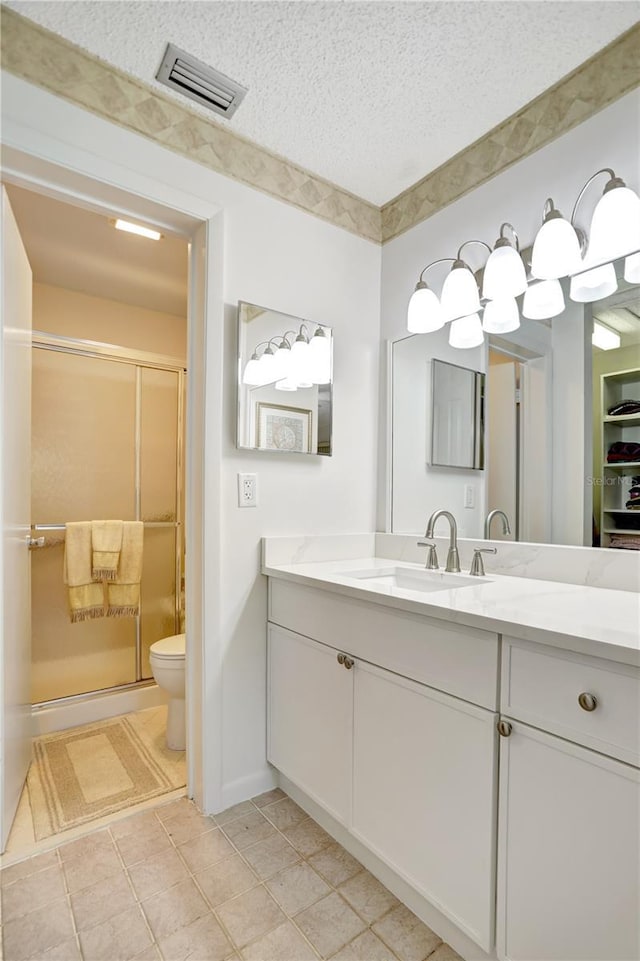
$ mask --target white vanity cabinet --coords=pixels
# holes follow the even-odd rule
[[[505,961],[636,961],[640,956],[640,773],[638,766],[640,683],[637,669],[507,638],[503,642],[502,700],[506,735],[500,739],[500,762],[497,953]]]

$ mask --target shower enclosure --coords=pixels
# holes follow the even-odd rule
[[[180,632],[182,619],[183,537],[183,460],[185,368],[170,359],[122,348],[33,332],[32,493],[32,535],[37,545],[32,552],[32,703],[43,704],[78,695],[135,686],[150,680],[149,647],[159,638]],[[65,522],[94,519],[142,520],[144,524],[144,551],[140,615],[136,618],[104,618],[72,624],[69,619],[63,572]]]

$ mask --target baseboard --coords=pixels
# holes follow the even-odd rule
[[[272,789],[277,786],[277,772],[272,767],[265,767],[264,769],[251,775],[235,780],[223,785],[221,797],[221,810],[225,810],[233,805],[249,799]]]
[[[495,954],[488,954],[429,902],[418,893],[365,846],[350,834],[348,830],[284,776],[279,773],[278,778],[279,786],[333,837],[359,861],[403,903],[444,941],[450,945],[465,961],[495,961]]]
[[[167,704],[167,695],[154,683],[144,686],[102,693],[98,692],[92,695],[65,699],[56,704],[50,704],[40,707],[34,704],[32,712],[33,737],[64,730],[72,727],[88,724],[131,712]]]

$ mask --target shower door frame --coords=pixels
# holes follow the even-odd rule
[[[136,368],[135,387],[134,470],[134,491],[135,521],[141,521],[141,467],[142,463],[141,434],[142,370],[146,368],[174,372],[178,375],[176,416],[177,420],[176,488],[175,518],[174,522],[144,521],[145,528],[174,528],[176,532],[174,632],[179,632],[182,567],[184,499],[183,483],[184,463],[184,396],[186,364],[178,364],[175,358],[116,345],[53,334],[35,329],[32,333],[32,349],[41,349],[90,358],[128,364]],[[136,617],[135,640],[135,681],[35,702],[33,706],[38,710],[68,703],[74,699],[85,699],[96,695],[109,694],[154,685],[153,678],[142,678],[142,639],[141,612]],[[49,531],[65,531],[65,524],[31,524],[31,531],[34,537]]]

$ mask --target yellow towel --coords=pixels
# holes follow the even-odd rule
[[[64,582],[67,586],[71,621],[73,623],[104,616],[105,610],[103,584],[92,581],[92,535],[91,522],[68,522],[66,528],[64,563]]]
[[[139,615],[140,595],[140,584],[142,569],[144,524],[140,522],[123,522],[122,543],[119,566],[116,580],[107,582],[108,605],[107,616],[112,617],[130,617]]]
[[[96,581],[116,581],[123,537],[123,520],[100,520],[91,522],[92,560],[92,578]]]

